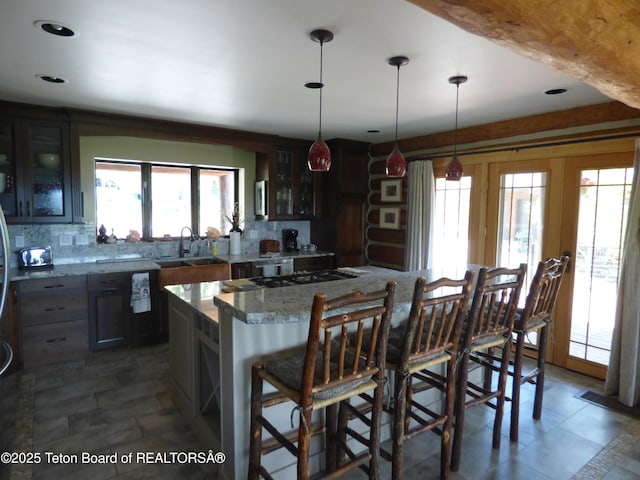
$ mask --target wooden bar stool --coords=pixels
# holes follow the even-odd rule
[[[512,375],[513,375],[511,400],[512,404],[510,430],[510,441],[518,441],[520,390],[521,385],[527,382],[535,385],[535,396],[533,412],[533,419],[540,419],[544,389],[545,358],[553,311],[564,274],[569,260],[569,256],[564,256],[558,259],[552,258],[539,262],[536,272],[529,289],[524,308],[517,311],[514,322],[515,350]],[[525,349],[537,350],[536,367],[524,374],[522,373]],[[527,335],[533,332],[538,332],[537,346],[527,342]]]
[[[457,280],[442,278],[430,283],[423,277],[417,277],[408,321],[390,330],[385,367],[394,372],[395,382],[393,405],[384,410],[393,415],[392,440],[392,452],[381,450],[381,455],[392,462],[392,479],[402,479],[403,449],[405,441],[427,431],[432,431],[441,435],[441,479],[448,479],[451,447],[450,436],[454,410],[457,354],[462,325],[467,312],[474,272],[467,271],[464,278]],[[432,405],[423,405],[415,395],[435,387],[445,395],[438,412]],[[340,408],[338,432],[343,432],[350,418],[361,418],[362,409],[345,403]],[[431,370],[445,364],[445,372]],[[339,447],[348,450],[341,438]],[[371,397],[361,396],[372,403]],[[347,425],[346,431],[351,432]]]
[[[489,270],[485,268],[480,269],[470,312],[463,327],[462,341],[460,343],[460,366],[458,372],[454,435],[452,451],[451,469],[456,472],[460,465],[463,437],[465,409],[481,404],[485,404],[496,410],[494,421],[492,448],[499,448],[509,362],[509,356],[514,319],[527,268],[526,264],[521,264],[518,269],[497,268]],[[501,348],[502,352],[500,363],[498,383],[495,389],[487,385],[481,380],[474,382],[468,378],[472,363],[492,368],[482,353],[491,348]]]
[[[473,272],[467,271],[464,279],[454,280],[443,278],[427,284],[425,278],[419,278],[416,283],[410,316],[406,325],[396,328],[390,334],[387,355],[387,368],[395,371],[395,382],[393,412],[392,479],[402,479],[403,442],[427,431],[434,431],[441,436],[440,479],[448,479],[451,456],[451,429],[453,420],[456,380],[455,375],[462,324],[466,315],[472,286]],[[438,389],[445,395],[439,411],[435,411],[415,400],[415,395],[434,387]],[[444,375],[434,368],[445,364]],[[434,294],[440,287],[446,289],[438,295]]]
[[[396,283],[388,282],[385,289],[368,293],[356,292],[329,300],[322,294],[315,294],[312,305],[308,341],[306,347],[284,359],[270,361],[264,364],[256,363],[252,366],[250,450],[249,479],[272,478],[261,463],[262,455],[275,451],[283,447],[297,458],[297,479],[309,479],[309,452],[312,435],[325,434],[326,468],[328,475],[334,477],[356,467],[364,468],[370,479],[379,479],[380,415],[382,411],[385,378],[384,361]],[[336,465],[335,444],[335,415],[326,415],[326,428],[315,428],[312,424],[312,412],[323,409],[331,411],[341,402],[366,391],[372,392],[374,400],[368,438],[361,436],[355,438],[366,445],[366,451],[344,464]],[[282,433],[263,415],[266,408],[289,400],[294,402],[299,418],[298,429],[290,434]],[[263,381],[272,385],[278,391],[272,396],[263,396]],[[263,428],[273,437],[271,442],[262,442]],[[364,345],[364,331],[370,332]]]

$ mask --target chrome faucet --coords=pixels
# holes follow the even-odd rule
[[[184,246],[184,240],[183,233],[186,228],[188,230],[190,234],[189,239],[191,243],[194,239],[194,235],[192,229],[188,226],[184,226],[186,227],[183,227],[180,233],[179,244],[179,257],[182,258],[184,257],[185,253],[189,253],[191,249],[185,249]]]

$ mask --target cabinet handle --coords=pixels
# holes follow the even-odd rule
[[[30,203],[28,200],[26,203],[26,208],[27,216],[31,216],[30,207]]]
[[[56,284],[52,285],[45,285],[44,288],[46,289],[59,288],[63,288],[64,286],[64,284]]]
[[[65,310],[66,307],[62,306],[60,307],[53,307],[45,308],[44,311],[49,312],[56,311],[60,311]]]
[[[54,338],[48,339],[47,338],[46,343],[51,343],[62,342],[67,340],[66,337],[56,337]]]
[[[22,203],[23,203],[21,199],[19,202],[19,216],[22,217],[23,215]]]

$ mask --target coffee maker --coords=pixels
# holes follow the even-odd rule
[[[294,252],[298,251],[298,244],[297,240],[298,234],[298,230],[292,229],[283,229],[283,238],[284,250],[287,252]]]

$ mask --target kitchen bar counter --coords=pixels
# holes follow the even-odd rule
[[[429,271],[402,272],[376,267],[357,267],[363,274],[356,278],[314,284],[268,289],[264,288],[235,293],[222,293],[223,282],[168,286],[170,333],[173,378],[179,398],[178,405],[198,433],[207,443],[206,448],[221,449],[227,459],[222,467],[223,479],[246,478],[249,438],[250,372],[252,362],[268,360],[285,350],[305,345],[308,334],[308,321],[314,292],[321,292],[330,297],[338,296],[354,290],[368,291],[383,288],[388,280],[398,281],[394,310],[393,324],[408,316],[414,284],[418,274],[434,280],[438,276]],[[276,472],[277,478],[295,478],[294,458],[284,453],[265,457],[267,469]],[[291,404],[274,407],[277,417],[276,424],[286,431],[290,428]],[[462,278],[465,268],[461,267],[445,273],[454,278]],[[311,463],[317,467],[320,455],[313,455]]]

